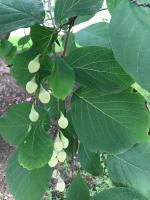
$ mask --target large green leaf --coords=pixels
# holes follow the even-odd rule
[[[150,122],[150,116],[148,110],[146,109],[145,102],[144,98],[138,94],[134,94],[129,91],[125,91],[118,94],[104,95],[97,91],[81,88],[75,93],[72,104],[72,117],[73,123],[75,130],[84,146],[90,150],[95,152],[99,150],[104,151],[113,152],[117,152],[129,147],[135,143],[142,140],[149,140],[148,134]]]
[[[81,200],[81,199],[85,200],[89,200],[90,198],[89,191],[87,185],[80,175],[78,174],[74,179],[71,185],[70,186],[70,187],[67,194],[67,200]]]
[[[113,11],[118,5],[121,1],[122,0],[106,0],[107,2],[107,6],[110,13],[114,12]]]
[[[46,165],[45,167],[38,169],[30,171],[29,171],[25,169],[20,166],[17,159],[17,155],[13,155],[9,160],[7,168],[7,182],[11,193],[14,195],[15,199],[16,200],[41,200],[41,199],[48,187],[48,184],[51,177],[51,172],[50,168]]]
[[[110,43],[109,30],[109,24],[105,22],[100,22],[87,27],[83,29],[76,33],[75,32],[75,36],[76,42],[82,46],[97,46],[109,48],[111,47]]]
[[[28,135],[24,140],[22,144],[20,145],[19,150],[19,161],[20,165],[29,170],[34,170],[32,169],[40,168],[47,164],[51,157],[52,156],[53,148],[52,142],[50,138],[45,132],[39,125],[35,125],[28,134]]]
[[[100,162],[100,155],[97,153],[91,152],[85,148],[82,144],[80,144],[79,149],[78,156],[79,154],[79,160],[82,168],[86,171],[90,173],[95,176],[99,176],[102,173],[103,169]]]
[[[103,191],[100,193],[96,195],[91,199],[93,200],[145,200],[147,199],[140,194],[133,190],[129,188],[113,188],[108,190]]]
[[[44,12],[43,5],[41,0],[12,0],[14,1],[6,0],[1,0],[0,3],[0,34],[13,31],[14,30],[24,27],[28,27],[34,24],[41,23],[44,19]]]
[[[57,56],[56,58],[56,62],[55,69],[50,79],[50,87],[52,88],[53,94],[56,97],[60,99],[65,99],[65,97],[71,94],[73,88],[74,80],[75,82],[75,77],[73,69],[66,63],[66,61],[61,58]]]
[[[71,53],[66,59],[66,60],[70,65],[72,67],[75,69],[77,81],[81,84],[88,86],[90,88],[99,90],[102,94],[114,93],[118,92],[127,88],[133,83],[132,79],[128,76],[114,58],[112,51],[108,49],[99,47],[84,47],[76,50]]]
[[[31,105],[29,104],[17,104],[19,105],[15,105],[10,108],[9,109],[0,119],[0,132],[2,136],[9,144],[16,145],[20,144],[24,139],[26,137],[30,122],[29,118],[29,114],[31,109]]]
[[[118,183],[126,185],[134,188],[149,198],[150,196],[150,189],[149,185],[150,175],[150,144],[148,141],[147,143],[143,143],[136,145],[130,149],[126,152],[120,154],[114,155],[110,155],[108,158],[108,169],[110,177],[114,183]]]
[[[150,82],[149,77],[150,71],[149,62],[150,64],[149,48],[150,44],[149,46],[150,24],[150,9],[148,8],[143,8],[136,5],[135,4],[128,1],[121,1],[121,2],[117,7],[113,13],[112,19],[110,25],[110,35],[113,49],[115,56],[118,61],[122,66],[135,80],[138,83],[144,88],[150,91]]]
[[[102,7],[103,1],[104,0],[56,0],[55,11],[55,17],[56,23],[60,23],[67,18],[77,16],[81,16],[92,15],[96,13]]]
[[[52,28],[38,25],[35,25],[31,27],[31,33],[30,31],[32,41],[33,43],[33,47],[39,52],[46,53],[48,50],[48,52],[51,51],[52,46],[53,42],[57,39],[57,36],[58,34],[56,30]]]

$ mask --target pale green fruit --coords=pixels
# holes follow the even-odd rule
[[[59,117],[58,123],[59,127],[63,129],[67,128],[68,124],[68,119],[64,116],[62,112],[61,111],[60,119]]]
[[[66,138],[61,132],[61,140],[63,144],[63,148],[65,149],[69,146],[69,142],[68,138]]]
[[[52,174],[52,177],[56,179],[56,178],[60,177],[60,172],[56,169],[55,169]]]
[[[41,85],[40,93],[39,94],[39,98],[42,103],[45,104],[49,103],[50,99],[51,99],[50,92],[46,91]]]
[[[39,114],[35,109],[33,104],[32,106],[31,111],[29,115],[29,119],[33,122],[36,122],[39,118]]]
[[[54,150],[57,152],[59,152],[63,150],[63,144],[59,136],[59,134],[58,134],[54,142]]]
[[[41,56],[40,55],[36,56],[33,60],[30,61],[28,65],[28,69],[30,73],[37,73],[35,72],[39,71],[40,67],[39,57]]]
[[[66,152],[64,151],[62,151],[58,153],[57,157],[58,161],[62,163],[66,160],[67,156]]]
[[[64,181],[60,178],[57,183],[56,186],[56,191],[60,192],[64,192],[66,186]]]
[[[37,82],[36,84],[35,79],[34,77],[31,81],[27,82],[26,87],[26,91],[30,94],[31,94],[35,93],[38,87]]]
[[[51,168],[55,167],[58,163],[58,159],[56,158],[51,158],[51,159],[48,163],[48,164]]]

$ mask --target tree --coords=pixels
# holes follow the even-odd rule
[[[16,147],[16,153],[9,159],[7,169],[7,180],[9,188],[16,200],[40,200],[47,189],[51,176],[57,179],[56,190],[62,193],[65,189],[65,183],[58,170],[53,167],[65,161],[66,157],[78,152],[80,162],[83,169],[95,176],[99,176],[103,169],[100,162],[100,154],[107,153],[106,166],[114,187],[91,197],[86,183],[81,176],[80,171],[76,174],[67,192],[67,200],[91,199],[102,200],[108,199],[145,200],[150,198],[149,180],[150,176],[150,140],[148,135],[150,124],[150,114],[146,105],[149,100],[150,84],[149,78],[150,70],[149,44],[150,26],[150,1],[144,1],[129,0],[124,1],[116,0],[106,0],[109,11],[112,15],[110,23],[102,22],[92,25],[74,34],[71,29],[77,24],[83,22],[92,17],[98,12],[102,10],[103,0],[55,0],[54,13],[50,1],[43,5],[42,0],[16,0],[12,2],[7,0],[0,0],[0,35],[25,27],[30,27],[30,34],[20,39],[18,45],[23,48],[19,51],[9,40],[0,41],[0,55],[11,67],[11,73],[18,85],[26,89],[28,93],[36,96],[31,104],[22,103],[12,106],[0,119],[0,134],[8,143]],[[49,129],[53,122],[57,122],[55,134],[49,134]],[[48,27],[45,21],[52,21]]]

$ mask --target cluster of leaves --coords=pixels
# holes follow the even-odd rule
[[[18,51],[9,41],[0,41],[0,54],[11,67],[11,72],[18,85],[25,88],[27,83],[34,77],[28,70],[28,63],[40,54],[40,69],[36,74],[36,81],[39,87],[46,84],[46,87],[52,91],[52,99],[48,104],[42,105],[37,101],[35,107],[39,114],[39,120],[31,124],[29,116],[32,105],[23,103],[13,106],[0,118],[0,134],[8,143],[16,147],[16,153],[8,160],[7,175],[7,181],[10,189],[16,200],[40,200],[47,188],[53,170],[47,165],[51,158],[53,150],[53,142],[48,133],[50,123],[54,120],[58,120],[61,110],[65,113],[69,120],[69,125],[66,130],[62,130],[63,134],[69,139],[70,145],[66,151],[70,154],[78,149],[79,160],[83,169],[95,176],[99,176],[102,172],[102,168],[100,164],[100,153],[107,152],[108,156],[107,163],[107,167],[109,175],[115,187],[102,192],[91,198],[87,186],[80,174],[77,174],[67,192],[67,200],[86,200],[90,199],[97,200],[131,200],[135,199],[140,200],[149,200],[150,196],[149,182],[150,178],[150,139],[148,135],[150,124],[150,114],[146,106],[146,99],[136,90],[132,86],[135,82],[141,86],[135,88],[142,88],[150,93],[150,83],[149,79],[150,69],[149,43],[150,27],[150,9],[147,7],[138,6],[135,1],[107,0],[108,11],[112,14],[111,23],[100,22],[92,25],[74,34],[71,31],[73,26],[78,23],[90,18],[101,9],[104,0],[56,0],[54,11],[54,26],[47,27],[44,23],[45,15],[44,7],[41,0],[15,0],[11,1],[7,0],[0,0],[0,35],[24,27],[31,27],[30,35],[24,37],[19,40],[19,44],[23,49]],[[33,44],[30,47],[24,48],[25,44],[31,39]],[[56,46],[60,46],[64,49],[63,53],[56,51]],[[73,148],[76,143],[79,143],[79,148]],[[66,106],[66,100],[72,103]],[[66,37],[62,37],[62,33],[66,33]],[[35,100],[39,91],[35,92]]]

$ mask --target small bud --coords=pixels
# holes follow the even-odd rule
[[[41,85],[40,93],[39,94],[39,98],[42,103],[45,104],[49,103],[51,96],[50,97],[50,92],[46,91]]]
[[[67,128],[68,124],[68,119],[64,116],[62,112],[61,111],[60,119],[59,117],[58,123],[59,127],[63,129]]]
[[[36,122],[39,118],[39,114],[35,109],[33,104],[32,106],[31,111],[29,115],[29,119],[33,122]]]
[[[66,152],[64,151],[62,151],[58,153],[57,157],[59,162],[63,162],[62,163],[66,160],[67,156]]]
[[[31,124],[30,124],[28,128],[27,134],[28,133],[32,130],[30,129],[32,129]]]
[[[39,71],[40,67],[40,64],[39,59],[40,55],[36,56],[33,60],[30,61],[28,65],[28,69],[30,73],[34,73],[38,71]]]
[[[26,91],[30,94],[32,94],[37,90],[38,86],[36,82],[35,83],[35,79],[34,77],[31,81],[27,82],[26,87]]]
[[[64,181],[60,178],[58,181],[58,183],[56,185],[56,191],[60,192],[64,192],[66,186]]]
[[[61,140],[63,144],[63,148],[65,149],[69,146],[69,142],[68,138],[66,138],[61,132]]]
[[[59,134],[58,134],[54,142],[54,148],[56,152],[59,152],[63,150],[63,144],[59,136]]]
[[[51,168],[55,167],[58,163],[58,159],[56,158],[51,158],[51,159],[48,163],[48,164]]]

